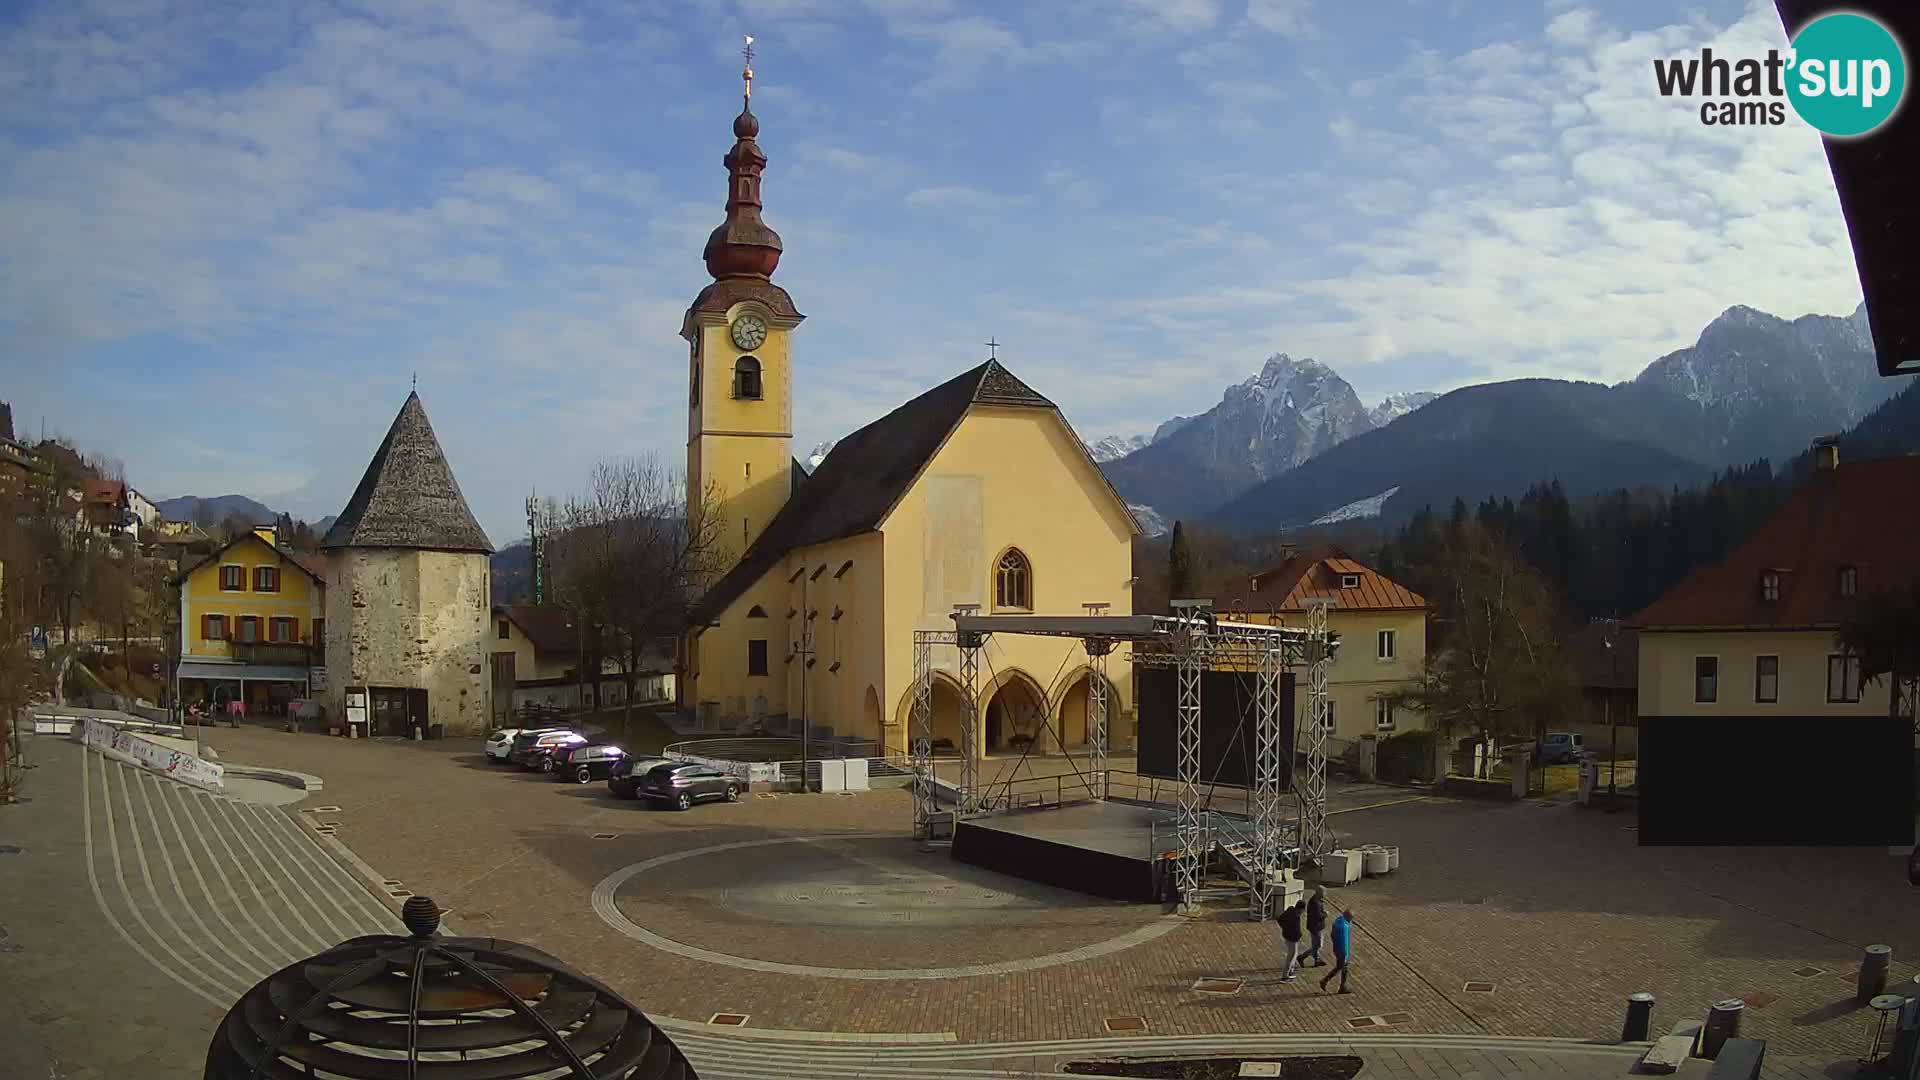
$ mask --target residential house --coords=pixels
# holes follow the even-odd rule
[[[98,535],[110,538],[137,536],[138,519],[133,516],[129,505],[128,486],[123,481],[100,479],[86,479],[83,484],[80,505],[82,523]]]
[[[618,657],[602,656],[598,677],[579,678],[580,664],[589,643],[570,611],[557,605],[496,605],[492,610],[494,625],[490,659],[496,724],[501,724],[528,704],[566,710],[592,705],[597,682],[598,700],[603,706],[617,706],[625,703],[626,681]],[[642,649],[635,681],[635,703],[671,701],[672,696],[675,641],[670,637],[651,641]]]
[[[1364,736],[1383,737],[1428,726],[1425,714],[1388,701],[1386,695],[1412,689],[1419,684],[1426,657],[1427,603],[1423,597],[1337,548],[1290,554],[1278,565],[1253,575],[1245,594],[1216,602],[1216,610],[1237,618],[1295,626],[1305,625],[1310,604],[1328,605],[1328,628],[1341,642],[1329,670],[1328,701],[1331,717],[1329,735],[1340,743],[1329,752],[1342,753]],[[1307,697],[1301,684],[1296,690],[1296,725],[1305,726]]]
[[[1920,582],[1920,455],[1841,464],[1836,438],[1815,441],[1813,474],[1784,505],[1722,562],[1698,569],[1628,621],[1640,631],[1638,655],[1638,713],[1643,726],[1666,719],[1695,716],[1825,718],[1887,716],[1890,688],[1886,679],[1863,685],[1858,659],[1840,651],[1834,633],[1868,595]]]
[[[783,250],[779,237],[762,219],[759,119],[745,110],[734,119],[725,219],[710,235],[703,258],[711,280],[690,303],[679,329],[689,346],[687,491],[698,500],[714,492],[721,539],[738,560],[704,596],[686,629],[678,690],[682,705],[711,729],[809,730],[904,755],[915,697],[914,631],[952,630],[955,607],[974,604],[984,613],[1080,615],[1094,602],[1116,616],[1131,613],[1133,518],[1054,403],[991,359],[919,395],[840,440],[810,476],[791,455],[794,391],[807,366],[794,362],[793,336],[804,318],[772,276]],[[1048,722],[1068,746],[1085,742],[1090,668],[1077,640],[1000,634],[983,653],[970,716],[954,646],[932,649],[932,724],[934,740],[959,746],[969,728],[987,754],[1022,746]],[[1110,714],[1125,714],[1130,694],[1130,651],[1122,647],[1108,658]]]
[[[263,526],[229,540],[173,579],[179,593],[180,629],[176,671],[176,701],[222,710],[240,700],[250,715],[282,715],[291,701],[309,698],[324,680],[325,565],[319,557],[294,553],[278,544],[273,527]]]

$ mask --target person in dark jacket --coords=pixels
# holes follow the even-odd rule
[[[1282,982],[1296,979],[1296,968],[1302,941],[1302,923],[1306,906],[1304,901],[1299,901],[1282,911],[1278,920],[1283,939],[1285,960]]]
[[[1320,980],[1320,990],[1325,993],[1329,982],[1337,974],[1340,980],[1339,994],[1349,993],[1348,980],[1351,952],[1351,932],[1352,918],[1350,910],[1344,910],[1331,926],[1331,943],[1336,965]]]
[[[1301,962],[1301,966],[1321,966],[1326,966],[1326,960],[1320,955],[1328,919],[1324,886],[1316,885],[1307,902],[1305,917],[1305,925],[1310,938],[1310,943]]]

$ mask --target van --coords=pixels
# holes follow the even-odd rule
[[[1577,763],[1585,751],[1582,735],[1568,732],[1549,732],[1543,737],[1536,760],[1543,765]]]

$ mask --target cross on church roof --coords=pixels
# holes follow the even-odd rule
[[[1001,344],[991,338],[986,344],[990,347],[990,359],[997,359],[997,348]]]

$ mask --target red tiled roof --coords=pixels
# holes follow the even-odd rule
[[[1773,516],[1722,562],[1697,570],[1628,621],[1633,626],[1649,629],[1734,628],[1831,628],[1843,623],[1860,599],[1875,592],[1920,583],[1920,455],[1840,464],[1832,471],[1816,471]],[[1839,595],[1840,569],[1851,566],[1858,572],[1854,597]],[[1763,599],[1762,574],[1778,573],[1778,600]]]
[[[117,506],[125,499],[125,484],[119,481],[105,480],[87,480],[84,485],[83,502],[90,504]]]
[[[1341,551],[1331,550],[1315,553],[1294,555],[1278,566],[1254,575],[1255,590],[1249,606],[1262,610],[1305,612],[1308,600],[1331,600],[1337,610],[1425,610],[1424,598]],[[1358,575],[1358,587],[1342,588],[1342,575]],[[1285,597],[1277,603],[1264,599],[1276,596]]]
[[[326,579],[329,561],[324,554],[290,552],[280,549],[288,558],[315,579],[324,584]]]

